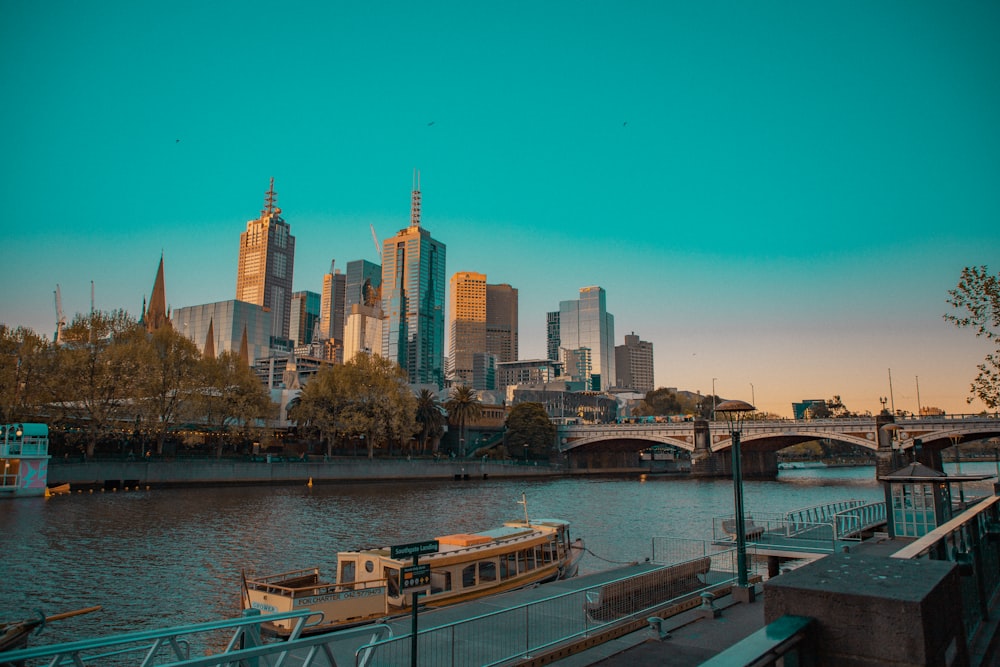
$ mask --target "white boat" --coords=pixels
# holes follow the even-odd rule
[[[0,424],[0,498],[12,498],[45,495],[47,487],[48,463],[50,457],[48,453],[48,428],[46,424],[28,423]]]
[[[307,610],[315,612],[303,634],[333,631],[407,613],[411,608],[414,590],[421,593],[418,602],[422,607],[452,604],[548,581],[575,576],[584,548],[582,539],[571,540],[568,522],[556,519],[529,520],[525,508],[525,520],[507,522],[501,527],[480,532],[445,535],[424,543],[390,546],[338,553],[335,581],[323,580],[318,567],[259,577],[243,577],[242,609],[255,608],[265,615]],[[286,636],[292,633],[296,619],[269,622],[264,620],[262,628],[273,635]]]

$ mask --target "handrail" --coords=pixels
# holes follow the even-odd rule
[[[925,555],[941,541],[970,521],[971,518],[984,512],[1000,501],[1000,496],[991,496],[971,507],[949,521],[933,530],[891,555],[892,558],[908,559],[919,558]]]

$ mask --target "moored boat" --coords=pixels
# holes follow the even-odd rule
[[[48,448],[49,441],[47,425],[34,423],[0,424],[0,498],[36,496],[43,496],[47,488],[48,464],[49,459]]]
[[[410,611],[415,592],[420,593],[419,604],[429,606],[448,605],[575,575],[585,548],[581,539],[571,540],[568,522],[557,519],[529,520],[525,502],[525,520],[506,522],[500,527],[480,532],[445,535],[424,543],[373,548],[337,553],[336,578],[332,581],[322,578],[318,567],[259,577],[244,577],[242,603],[244,609],[258,609],[263,615],[308,610],[313,613],[303,634],[328,632],[371,622]],[[262,626],[265,631],[280,636],[287,636],[293,633],[295,619],[269,622],[265,619]]]
[[[100,610],[102,606],[95,606],[45,617],[39,612],[38,616],[14,622],[0,623],[0,653],[26,648],[30,635],[40,633],[44,628],[46,623]]]

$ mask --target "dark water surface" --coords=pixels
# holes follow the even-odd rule
[[[31,645],[48,644],[122,632],[230,618],[239,615],[240,569],[263,574],[319,565],[331,577],[337,550],[428,540],[443,534],[487,529],[524,515],[516,501],[526,492],[531,518],[561,518],[571,521],[573,535],[583,537],[590,552],[581,563],[582,573],[606,569],[612,561],[643,560],[651,555],[650,537],[659,536],[711,539],[712,518],[733,512],[732,481],[651,477],[646,480],[611,478],[452,482],[160,490],[86,494],[0,501],[0,539],[4,561],[0,573],[0,621],[26,618],[39,609],[50,615],[94,605],[104,606],[101,611],[51,624]],[[777,480],[744,483],[746,512],[775,513],[848,498],[882,500],[882,492],[871,467],[782,471]],[[975,472],[975,464],[963,464],[963,472]]]

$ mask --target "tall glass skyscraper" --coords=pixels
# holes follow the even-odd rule
[[[290,233],[290,227],[281,216],[281,209],[276,206],[276,195],[272,176],[260,219],[247,221],[247,229],[240,237],[236,294],[236,300],[261,306],[269,310],[272,316],[270,336],[288,340],[291,305],[295,239]]]
[[[441,388],[445,382],[443,365],[445,296],[447,283],[445,269],[446,249],[444,244],[432,238],[429,232],[420,226],[421,202],[419,174],[415,174],[413,190],[411,194],[411,220],[409,226],[383,242],[382,262],[382,308],[385,319],[383,328],[382,355],[399,363],[406,371],[411,384],[430,384]]]
[[[600,286],[581,287],[579,300],[560,302],[558,323],[559,333],[560,360],[565,364],[565,371],[575,379],[587,381],[589,389],[602,390],[611,388],[616,382],[614,336],[614,317],[606,311],[605,291]]]

